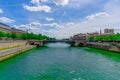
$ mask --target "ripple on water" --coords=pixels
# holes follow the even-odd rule
[[[72,80],[86,80],[80,77],[79,78],[75,78]]]
[[[70,74],[75,73],[75,70],[69,72]]]

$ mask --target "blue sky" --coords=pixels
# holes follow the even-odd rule
[[[78,33],[82,33],[98,31],[101,29],[108,28],[112,28],[119,29],[120,22],[119,18],[120,12],[119,13],[120,7],[119,5],[120,1],[118,0],[83,0],[85,1],[79,0],[0,0],[0,22],[10,25],[11,27],[15,27],[19,29],[26,30],[30,29],[28,30],[31,32],[37,33],[41,33],[47,35],[51,37],[62,38],[69,37],[73,35]]]

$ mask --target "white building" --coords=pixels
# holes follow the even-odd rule
[[[0,24],[0,31],[7,33],[11,33],[11,29],[8,25],[1,23]]]

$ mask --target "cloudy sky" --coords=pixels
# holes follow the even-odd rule
[[[113,28],[117,31],[120,32],[120,0],[0,0],[0,22],[3,23],[10,25],[11,27],[15,27],[19,29],[28,30],[30,31],[28,32],[41,33],[47,35],[51,37],[61,38],[65,38],[73,35],[79,33],[93,32],[98,31],[101,29],[103,30],[105,28]]]

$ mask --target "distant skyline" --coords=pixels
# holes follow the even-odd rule
[[[91,32],[100,31],[100,29],[108,28],[112,28],[117,29],[118,32],[120,32],[120,0],[0,0],[0,23],[4,23],[13,27],[24,30],[30,30],[30,32],[40,33],[51,37],[62,38],[66,38],[78,33],[84,33]]]

